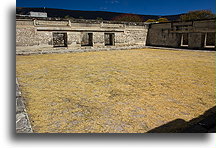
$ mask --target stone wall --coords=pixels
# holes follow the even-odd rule
[[[72,22],[69,20],[42,20],[20,19],[16,19],[16,48],[17,46],[16,53],[29,52],[34,52],[38,51],[39,52],[43,51],[56,50],[60,50],[55,48],[54,49],[53,40],[53,33],[66,33],[67,37],[66,41],[67,45],[61,48],[70,50],[85,49],[107,48],[111,48],[111,46],[105,46],[105,39],[104,37],[105,33],[114,33],[114,43],[112,47],[135,46],[145,46],[148,29],[147,25],[141,24],[115,23],[114,24],[105,22],[84,23],[76,22]],[[87,47],[81,46],[82,37],[84,33],[93,33],[93,45]]]
[[[180,41],[181,37],[180,34],[171,33],[170,31],[171,27],[171,23],[164,23],[160,24],[157,24],[151,25],[151,29],[150,27],[147,38],[147,43],[145,44],[152,46],[163,46],[172,47],[176,47],[180,46]]]
[[[192,48],[193,50],[193,48],[197,49],[200,48],[204,48],[204,38],[202,39],[203,34],[201,33],[190,33],[188,36],[189,40],[188,38],[188,48]]]
[[[127,44],[131,45],[135,44],[133,45],[145,45],[146,43],[147,30],[131,30],[127,29],[125,34],[126,38],[126,40],[125,40]]]
[[[205,44],[206,33],[215,33],[215,22],[214,18],[209,20],[199,20],[195,21],[179,22],[172,22],[164,23],[152,24],[150,25],[147,37],[147,43],[145,43],[149,46],[157,46],[174,47],[178,47],[182,48],[183,47],[193,49],[204,49],[209,48],[204,46]],[[184,34],[188,34],[188,45],[186,46],[182,45],[182,35]],[[213,45],[211,48],[214,49]]]
[[[104,43],[104,33],[102,32],[94,32],[93,35],[93,46],[97,48],[101,48],[101,47],[105,46]]]
[[[69,21],[59,21],[61,20],[57,21],[45,20],[34,20],[34,25],[37,26],[68,26],[69,25]]]
[[[32,21],[29,21],[23,20],[21,21],[17,21],[16,24],[16,46],[32,46],[37,45],[36,36],[35,38],[36,34],[36,28],[34,26]]]
[[[28,114],[27,114],[24,100],[21,95],[21,92],[19,88],[18,80],[16,78],[16,133],[31,133],[33,132],[30,122]]]
[[[71,47],[80,47],[81,41],[81,33],[79,32],[69,32],[67,33],[68,37],[68,46]]]
[[[208,48],[215,49],[215,46],[207,46],[206,42],[207,43],[209,39],[208,33],[215,33],[215,19],[206,20],[202,20],[181,22],[171,22],[165,23],[151,24],[149,27],[143,23],[134,23],[99,21],[90,22],[86,20],[81,21],[71,20],[61,20],[39,19],[35,20],[31,19],[16,19],[16,48],[17,53],[40,52],[47,51],[47,52],[61,49],[65,50],[92,49],[112,48],[112,49],[120,47],[132,47],[139,46],[141,47],[146,45],[151,46],[158,46],[180,48],[185,48],[204,49]],[[57,48],[53,45],[53,33],[62,33],[66,34],[66,46]],[[83,34],[92,33],[92,39],[93,41],[91,46],[81,46]],[[104,37],[105,33],[110,33],[114,34],[114,44],[111,46],[105,46],[105,39]],[[188,45],[182,45],[183,38],[183,34],[188,36],[187,43],[188,41]],[[211,34],[211,42],[215,40],[215,36]]]

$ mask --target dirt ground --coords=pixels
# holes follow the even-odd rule
[[[34,132],[41,133],[126,133],[143,133],[174,120],[181,119],[188,121],[202,114],[207,110],[215,105],[215,52],[162,50],[158,49],[137,49],[135,50],[127,50],[109,51],[57,54],[32,55],[24,56],[16,56],[16,72],[21,88],[22,94],[25,99],[28,112]]]

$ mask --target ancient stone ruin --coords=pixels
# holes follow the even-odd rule
[[[27,54],[50,53],[77,52],[107,50],[127,49],[138,48],[144,48],[148,46],[171,47],[178,48],[199,49],[204,50],[208,49],[215,50],[215,19],[199,20],[180,22],[175,22],[155,23],[151,24],[141,23],[102,21],[75,20],[59,19],[42,17],[40,18],[28,18],[16,19],[16,54]],[[21,96],[17,80],[16,87],[16,127],[17,133],[31,133],[32,129],[26,111],[23,98]]]
[[[215,19],[211,19],[207,20],[188,21],[184,22],[170,22],[166,23],[152,24],[149,28],[148,32],[147,45],[155,46],[159,46],[180,48],[199,49],[214,49],[215,47]]]
[[[111,48],[133,46],[145,46],[148,29],[148,26],[142,23],[141,24],[131,23],[117,23],[95,22],[91,23],[87,21],[85,22],[72,22],[69,20],[60,20],[38,19],[16,19],[16,50],[18,54],[21,53],[49,52],[61,49],[62,50],[73,50],[82,49],[80,50],[90,49]]]
[[[59,19],[61,20],[46,18],[31,19],[27,18],[28,19],[16,19],[16,54],[33,53],[48,53],[58,51],[71,51],[75,50],[77,51],[110,49],[125,48],[142,48],[146,46],[159,46],[180,48],[201,49],[215,49],[215,19],[205,20],[201,20],[181,22],[153,23],[155,24],[115,22],[103,21],[84,21]]]

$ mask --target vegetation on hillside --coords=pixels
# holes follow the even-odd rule
[[[166,18],[160,18],[157,20],[153,19],[149,19],[145,22],[150,22],[148,23],[155,22],[168,22],[170,21]]]
[[[189,11],[189,12],[185,14],[180,16],[180,20],[182,21],[195,20],[202,19],[206,19],[215,18],[215,14],[214,14],[209,10],[197,10],[193,11]]]
[[[157,20],[153,19],[149,19],[145,22],[157,22]]]
[[[168,22],[170,21],[166,18],[160,18],[159,17],[158,22]]]
[[[98,20],[102,21],[104,19],[100,17],[97,17],[96,20]]]
[[[63,18],[68,19],[69,19],[73,20],[74,18],[68,15],[67,15]]]

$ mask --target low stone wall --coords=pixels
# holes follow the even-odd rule
[[[19,89],[19,86],[17,78],[16,80],[16,133],[31,133],[33,132],[29,119],[28,115],[26,111],[25,104],[23,98],[21,97],[21,93]]]

